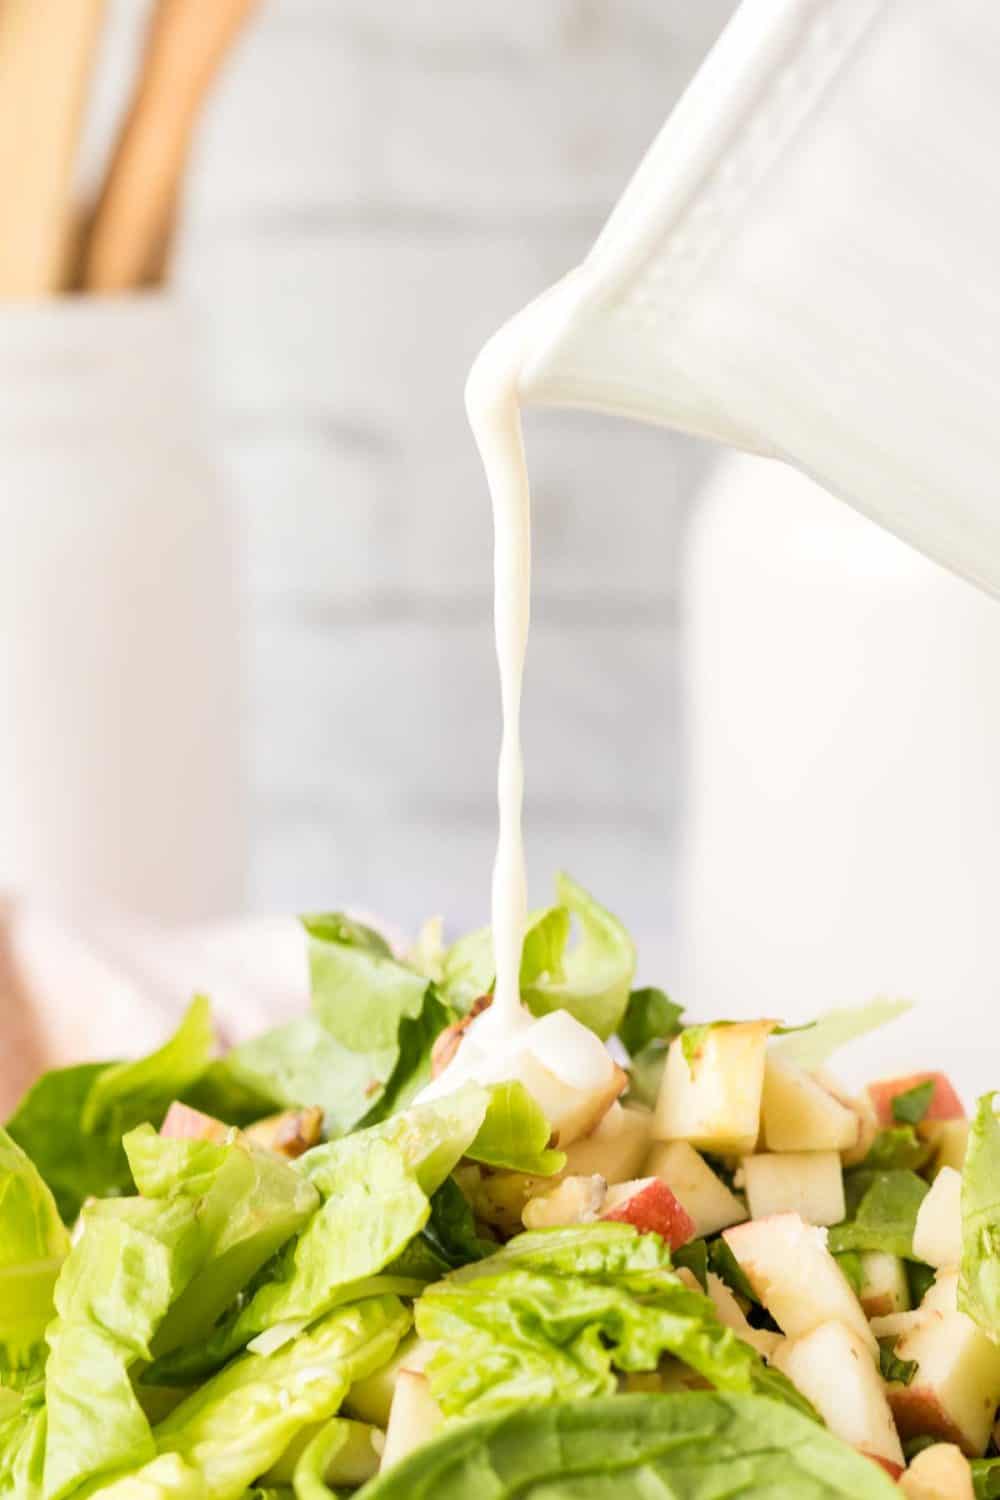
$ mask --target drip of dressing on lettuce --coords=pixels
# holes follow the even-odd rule
[[[527,915],[526,882],[522,824],[524,778],[520,726],[523,673],[530,618],[531,546],[530,490],[521,427],[522,373],[550,320],[561,315],[577,285],[575,272],[499,330],[480,352],[468,377],[465,405],[486,473],[494,520],[494,631],[501,690],[502,734],[498,771],[498,839],[492,881],[492,925],[496,976],[493,1004],[468,1027],[452,1063],[419,1097],[437,1097],[471,1078],[483,1084],[519,1075],[519,1060],[529,1053],[566,1084],[581,1089],[597,1087],[613,1063],[602,1041],[563,1010],[535,1020],[520,1002],[519,975]]]

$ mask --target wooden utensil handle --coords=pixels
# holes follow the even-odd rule
[[[98,201],[84,257],[83,286],[90,291],[109,292],[155,284],[163,275],[181,184],[200,107],[219,66],[257,0],[160,0],[149,32],[139,82]]]

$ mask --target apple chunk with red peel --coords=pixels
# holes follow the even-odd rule
[[[641,1232],[657,1232],[674,1251],[695,1237],[695,1228],[693,1220],[665,1182],[655,1176],[628,1182],[609,1188],[601,1219],[631,1224]]]
[[[827,1226],[841,1222],[846,1214],[843,1178],[840,1156],[836,1150],[811,1152],[763,1154],[745,1157],[742,1164],[743,1180],[751,1218],[762,1219],[785,1213],[796,1213],[808,1224]]]
[[[754,1149],[760,1130],[760,1118],[767,1040],[775,1024],[770,1020],[706,1027],[690,1059],[685,1053],[683,1035],[671,1042],[657,1100],[653,1134],[656,1140],[685,1140],[694,1146],[722,1154],[742,1154]]]
[[[968,1461],[957,1446],[945,1443],[936,1443],[920,1452],[913,1460],[900,1481],[900,1487],[907,1500],[974,1500],[975,1493],[972,1472]]]
[[[893,1111],[893,1101],[899,1096],[927,1083],[933,1083],[933,1092],[920,1124],[927,1124],[965,1118],[965,1109],[959,1096],[948,1078],[942,1072],[919,1072],[905,1077],[874,1081],[867,1086],[867,1093],[875,1109],[880,1127],[890,1127],[897,1123]]]
[[[961,1174],[953,1168],[944,1166],[935,1178],[918,1211],[913,1234],[913,1250],[914,1258],[925,1262],[936,1269],[959,1266],[962,1251]]]
[[[825,1322],[799,1338],[785,1340],[771,1360],[816,1409],[830,1430],[845,1442],[868,1455],[889,1461],[901,1471],[904,1464],[902,1449],[884,1387],[869,1343],[839,1322]]]
[[[789,1152],[846,1151],[857,1145],[861,1127],[859,1114],[836,1098],[809,1073],[773,1052],[767,1056],[763,1086],[761,1119],[764,1142],[770,1152]]]
[[[742,1201],[732,1192],[698,1152],[686,1141],[657,1142],[651,1149],[644,1163],[644,1174],[662,1179],[681,1203],[694,1222],[694,1236],[706,1237],[747,1219],[747,1210]]]
[[[986,1449],[1000,1395],[1000,1351],[966,1315],[954,1309],[958,1276],[951,1272],[938,1278],[927,1294],[912,1327],[904,1331],[893,1346],[896,1358],[917,1363],[917,1371],[908,1387],[894,1382],[889,1387],[889,1399],[902,1437],[929,1435],[959,1446],[969,1457],[980,1456]]]
[[[591,1133],[573,1142],[566,1150],[567,1161],[564,1174],[574,1176],[601,1175],[609,1184],[630,1180],[640,1173],[647,1151],[652,1128],[652,1112],[637,1106],[622,1105],[615,1100]]]
[[[748,1222],[726,1230],[723,1236],[755,1293],[785,1334],[792,1338],[803,1336],[825,1322],[839,1322],[856,1333],[874,1355],[878,1348],[860,1303],[827,1246],[825,1229],[805,1224],[797,1214],[790,1213]]]

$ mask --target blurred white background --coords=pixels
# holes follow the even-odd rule
[[[353,899],[408,927],[434,909],[463,925],[485,917],[493,839],[498,706],[491,638],[490,510],[461,404],[464,375],[481,342],[507,315],[580,258],[677,95],[734,8],[730,0],[526,0],[500,7],[487,0],[264,0],[211,102],[190,183],[177,280],[197,302],[213,365],[213,426],[242,525],[252,828],[252,906],[286,911]],[[672,843],[679,795],[676,596],[679,528],[707,458],[694,444],[662,432],[567,413],[532,416],[527,437],[537,494],[534,624],[526,694],[527,810],[533,898],[546,900],[551,870],[564,864],[642,932],[670,924]],[[86,156],[95,162],[120,105],[146,5],[115,0],[99,72]]]

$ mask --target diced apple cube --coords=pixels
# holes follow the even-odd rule
[[[718,1275],[710,1271],[707,1277],[707,1291],[721,1323],[736,1333],[739,1338],[757,1350],[763,1357],[770,1359],[779,1345],[784,1342],[783,1337],[772,1330],[755,1329],[750,1325],[732,1291]]]
[[[526,1228],[533,1230],[596,1221],[605,1205],[607,1194],[607,1185],[603,1177],[595,1175],[567,1177],[553,1189],[532,1198],[524,1205],[522,1221]]]
[[[936,1268],[955,1267],[960,1263],[962,1247],[961,1194],[961,1175],[954,1168],[944,1167],[935,1178],[918,1211],[913,1236],[913,1256]]]
[[[860,1253],[861,1283],[860,1302],[868,1318],[885,1317],[906,1312],[910,1309],[911,1303],[908,1281],[904,1261],[899,1257],[883,1251],[869,1251]]]
[[[200,1139],[217,1142],[223,1142],[232,1128],[216,1118],[175,1100],[170,1105],[159,1131],[160,1136],[177,1139]]]
[[[911,1384],[891,1383],[888,1397],[903,1438],[927,1434],[958,1445],[970,1457],[984,1453],[1000,1398],[1000,1351],[963,1312],[940,1311],[925,1298],[916,1324],[897,1339],[893,1353],[902,1361],[915,1361],[918,1367]],[[933,1289],[941,1300],[954,1294],[951,1277]]]
[[[627,1074],[606,1055],[607,1063],[599,1082],[581,1088],[563,1081],[531,1052],[526,1050],[517,1056],[514,1068],[517,1077],[538,1104],[550,1126],[554,1145],[563,1149],[594,1130],[627,1084]]]
[[[906,1500],[974,1500],[974,1488],[972,1472],[968,1461],[956,1445],[944,1443],[937,1443],[919,1452],[898,1482]]]
[[[753,1155],[743,1159],[744,1186],[752,1219],[762,1219],[785,1213],[796,1213],[808,1224],[827,1226],[843,1221],[846,1213],[841,1158],[836,1150],[809,1152]]]
[[[950,1167],[959,1172],[963,1170],[967,1149],[970,1126],[969,1120],[957,1120],[943,1121],[936,1128],[934,1136],[935,1153],[933,1161],[933,1172],[936,1174],[946,1167]]]
[[[893,1111],[893,1102],[899,1095],[904,1094],[923,1084],[932,1083],[934,1087],[928,1107],[924,1114],[922,1123],[932,1123],[965,1118],[965,1110],[960,1098],[948,1078],[941,1072],[922,1072],[902,1077],[875,1081],[868,1085],[867,1093],[875,1108],[879,1124],[883,1127],[889,1127],[896,1123]]]
[[[443,1424],[443,1414],[431,1392],[429,1381],[424,1373],[403,1369],[398,1374],[387,1428],[380,1472],[385,1472],[435,1436]]]
[[[667,1184],[658,1177],[648,1177],[630,1182],[616,1185],[608,1190],[606,1203],[601,1215],[602,1219],[631,1224],[641,1232],[656,1232],[675,1251],[694,1237],[695,1229],[694,1222]]]
[[[860,1164],[868,1154],[878,1132],[878,1122],[874,1106],[866,1093],[855,1096],[850,1094],[838,1079],[826,1069],[818,1069],[811,1076],[841,1104],[856,1115],[858,1123],[858,1137],[855,1145],[841,1152],[843,1164],[848,1167]]]
[[[825,1322],[840,1322],[854,1331],[874,1353],[877,1346],[860,1303],[827,1246],[825,1229],[805,1224],[797,1214],[783,1214],[767,1219],[754,1220],[726,1230],[723,1236],[757,1296],[787,1336],[797,1339]]]
[[[655,1143],[646,1158],[644,1168],[645,1173],[659,1178],[667,1184],[693,1220],[695,1236],[710,1236],[747,1218],[747,1211],[742,1201],[733,1193],[697,1151],[686,1140]]]
[[[370,1375],[354,1383],[345,1398],[345,1408],[350,1414],[364,1422],[384,1429],[388,1423],[397,1381],[402,1370],[421,1372],[434,1347],[411,1332],[401,1343],[392,1359]]]
[[[682,1036],[675,1039],[670,1046],[657,1101],[653,1135],[657,1140],[686,1140],[694,1146],[724,1154],[742,1154],[755,1148],[760,1129],[760,1113],[767,1039],[775,1023],[768,1020],[707,1028],[691,1061],[685,1055]]]
[[[859,1115],[837,1099],[810,1074],[772,1052],[767,1057],[764,1077],[761,1118],[764,1143],[770,1152],[791,1152],[846,1151],[857,1145],[860,1132]]]
[[[833,1433],[858,1450],[903,1467],[903,1453],[882,1380],[868,1342],[839,1322],[826,1322],[799,1338],[787,1339],[773,1357],[773,1363],[813,1405]]]
[[[652,1112],[638,1106],[621,1104],[615,1101],[591,1133],[574,1141],[566,1150],[567,1161],[565,1170],[567,1175],[600,1175],[610,1184],[632,1179],[640,1172],[648,1147],[653,1121]]]

